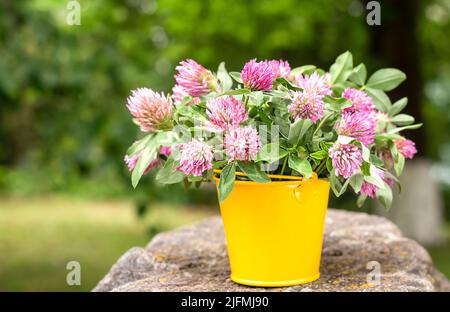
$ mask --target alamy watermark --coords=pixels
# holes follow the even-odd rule
[[[381,6],[379,2],[377,1],[371,1],[367,3],[366,8],[369,11],[366,17],[366,21],[369,26],[372,26],[377,25],[377,26],[381,25]]]
[[[79,2],[74,0],[73,1],[69,1],[66,6],[67,13],[66,18],[66,23],[71,26],[77,25],[76,26],[82,25],[81,24],[81,6]]]
[[[366,269],[371,271],[367,274],[366,279],[366,281],[368,285],[373,286],[377,286],[381,284],[381,264],[377,261],[371,261],[366,264]]]
[[[66,269],[70,271],[66,274],[66,282],[68,286],[80,286],[81,284],[81,266],[79,262],[77,261],[69,261],[66,266]]]

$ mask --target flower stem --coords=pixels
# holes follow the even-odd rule
[[[248,104],[249,96],[245,96],[244,94],[244,106],[246,109],[247,111],[248,107]]]
[[[285,170],[288,158],[288,157],[287,155],[284,159],[280,175],[283,175],[284,174],[284,170]]]
[[[325,160],[320,163],[318,167],[317,167],[315,171],[316,171],[317,176],[321,175],[320,174],[323,170],[326,164],[326,157]]]
[[[318,131],[324,124],[333,114],[334,113],[331,113],[329,114],[323,118],[313,133],[313,137],[315,136]]]

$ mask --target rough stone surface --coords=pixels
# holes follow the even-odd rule
[[[321,279],[305,285],[280,288],[262,288],[248,287],[236,284],[229,279],[229,266],[222,223],[219,217],[210,218],[191,226],[187,226],[157,235],[145,248],[134,247],[124,254],[95,288],[94,291],[113,291],[117,292],[130,291],[283,291],[294,292],[317,291],[450,291],[450,283],[433,265],[431,259],[426,250],[414,241],[403,237],[399,229],[391,222],[383,218],[366,214],[329,209],[326,220],[325,235],[321,267]],[[367,275],[370,271],[366,265],[371,261],[378,261],[381,265],[381,281],[379,285],[367,284]]]

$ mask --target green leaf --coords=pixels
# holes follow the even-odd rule
[[[370,168],[370,176],[365,176],[364,179],[365,181],[378,187],[379,188],[384,188],[385,186],[385,184],[382,178],[378,175],[374,169],[375,169],[375,166],[371,165]]]
[[[386,171],[385,174],[385,178],[387,179],[391,179],[395,182],[398,187],[399,191],[400,194],[401,192],[401,184],[398,178],[393,174],[388,171]]]
[[[367,195],[365,194],[360,194],[357,199],[357,202],[356,203],[359,208],[361,208],[362,207],[364,203],[367,198]]]
[[[229,72],[229,76],[230,76],[236,81],[241,84],[243,83],[240,72]]]
[[[291,75],[297,75],[312,71],[316,69],[316,66],[312,65],[306,65],[302,66],[295,68],[291,70]]]
[[[193,97],[191,96],[185,96],[182,100],[177,106],[179,107],[183,107],[187,105],[193,100]]]
[[[253,99],[253,103],[257,106],[260,106],[262,103],[263,105],[264,95],[262,91],[253,91],[249,96]]]
[[[332,146],[333,146],[334,143],[332,142],[326,142],[323,141],[319,142],[319,145],[321,149],[327,152],[328,152],[329,148]]]
[[[345,180],[344,184],[342,186],[338,191],[337,195],[335,196],[339,197],[346,191],[348,186],[350,183],[351,179],[350,178],[346,180]]]
[[[340,197],[347,189],[349,184],[354,183],[358,183],[362,184],[362,182],[359,182],[358,178],[356,177],[352,179],[353,176],[348,179],[342,184],[339,179],[335,174],[335,173],[334,169],[330,175],[330,184],[333,191],[336,196],[336,197]]]
[[[288,118],[284,118],[280,116],[276,116],[276,115],[272,117],[272,119],[275,125],[279,126],[279,128],[280,134],[286,138],[288,137],[290,130],[290,124]]]
[[[276,85],[277,84],[280,84],[289,90],[301,91],[304,90],[300,88],[292,83],[286,79],[282,77],[280,77],[275,80]]]
[[[195,176],[191,175],[187,177],[187,180],[190,182],[199,182],[203,181],[203,177],[201,176]]]
[[[326,167],[328,171],[329,172],[331,173],[333,169],[332,161],[331,158],[327,158],[326,163]]]
[[[163,132],[160,132],[157,134],[155,139],[156,139],[157,146],[170,146],[176,144],[174,143],[179,143],[180,139],[179,135],[178,134],[176,131],[167,131]]]
[[[213,169],[219,169],[223,166],[224,166],[229,162],[226,160],[222,160],[220,161],[214,161],[213,164]]]
[[[310,178],[312,175],[312,169],[311,165],[307,159],[303,159],[291,154],[289,157],[288,164],[290,168],[298,172],[303,176],[306,178]]]
[[[408,98],[405,97],[395,102],[389,110],[388,112],[389,116],[393,116],[401,112],[406,106],[408,102]]]
[[[233,161],[232,163],[227,164],[222,170],[220,174],[220,179],[218,187],[219,199],[220,202],[223,202],[228,196],[231,192],[233,188],[235,180],[235,175],[236,165]]]
[[[272,120],[270,118],[264,111],[260,110],[258,110],[258,114],[262,122],[268,125],[271,125],[272,124]]]
[[[356,173],[358,174],[355,174],[349,178],[349,182],[353,189],[354,189],[355,193],[359,193],[361,189],[363,181],[364,181],[364,175],[360,173]]]
[[[221,86],[222,91],[227,91],[231,89],[233,82],[227,71],[225,67],[225,63],[223,62],[221,62],[218,69],[217,73],[217,77]]]
[[[349,80],[357,84],[362,86],[365,82],[367,77],[367,71],[365,65],[361,63],[356,67],[353,70],[350,76],[349,75]]]
[[[149,134],[143,138],[135,142],[131,145],[127,151],[127,155],[129,156],[133,156],[137,154],[143,150],[148,143],[154,136],[156,134],[150,133],[152,134]]]
[[[394,169],[397,176],[400,176],[402,173],[404,167],[405,161],[405,157],[399,153],[397,157],[397,159],[394,163]]]
[[[342,135],[339,135],[337,139],[337,142],[340,144],[349,144],[356,139],[354,139],[354,138]]]
[[[402,126],[407,125],[413,124],[415,120],[412,116],[405,114],[398,114],[391,119],[394,124]]]
[[[265,161],[269,163],[272,163],[286,156],[288,153],[287,151],[279,146],[279,143],[269,143],[261,148],[256,157],[257,161]]]
[[[361,170],[364,176],[370,176],[371,172],[370,174],[370,163],[366,162],[363,162],[361,166]]]
[[[413,129],[417,129],[419,128],[424,124],[421,123],[417,124],[416,124],[400,127],[389,130],[388,134],[394,134],[400,132],[404,130]]]
[[[397,148],[395,144],[391,141],[389,141],[388,144],[391,154],[394,160],[396,161],[398,158],[399,153]]]
[[[320,150],[310,154],[309,156],[314,159],[321,160],[327,157],[328,155],[328,153],[324,150]]]
[[[152,144],[152,145],[146,147],[142,152],[131,175],[132,186],[135,188],[139,182],[143,174],[150,163],[152,161],[157,157],[157,153],[156,146]]]
[[[397,134],[394,134],[385,133],[377,135],[373,138],[378,141],[385,141],[397,139],[402,139],[403,137]]]
[[[343,187],[341,182],[340,182],[338,177],[335,174],[335,170],[333,169],[330,173],[330,186],[334,193],[336,197],[339,197],[342,193],[341,194],[342,187]]]
[[[238,161],[238,166],[247,176],[247,177],[256,182],[263,183],[267,183],[271,181],[271,180],[267,175],[265,172],[261,171],[258,165],[253,162],[244,162],[240,161],[239,163]]]
[[[369,162],[370,162],[370,150],[363,144],[361,144],[362,152],[362,157],[364,161]]]
[[[370,163],[374,164],[375,166],[382,167],[384,166],[384,162],[379,158],[375,155],[371,154],[373,155],[370,155]]]
[[[371,96],[377,109],[381,110],[383,112],[388,112],[392,105],[390,100],[389,98],[384,91],[378,89],[368,88],[370,87],[366,88],[366,92]]]
[[[159,170],[155,178],[155,179],[158,183],[165,184],[173,184],[177,183],[182,182],[185,177],[185,175],[181,172],[177,170],[176,169],[177,165],[175,161],[171,158],[169,158],[165,163],[163,167]]]
[[[397,69],[393,68],[384,68],[386,69],[381,69],[377,71],[371,76],[367,82],[367,87],[375,89],[379,89],[385,91],[389,91],[395,88],[402,82],[406,79],[406,75],[401,71]]]
[[[353,59],[352,54],[348,51],[338,56],[334,64],[330,67],[331,81],[332,84],[339,82],[345,82],[352,72],[353,63]]]
[[[299,143],[307,131],[313,124],[312,120],[306,119],[299,119],[290,125],[289,133],[288,138],[288,143],[294,146],[299,144]]]
[[[220,96],[227,95],[235,95],[248,94],[252,91],[251,90],[243,88],[244,89],[236,89],[227,91],[220,94]]]
[[[191,111],[193,116],[199,119],[208,120],[209,120],[209,116],[208,116],[203,108],[198,105],[190,105],[187,107],[189,111]]]
[[[353,104],[348,100],[344,98],[335,98],[328,95],[327,94],[324,98],[325,105],[325,109],[332,111],[339,112],[344,109],[349,107]]]
[[[387,187],[379,188],[376,193],[377,198],[380,202],[385,208],[387,210],[389,210],[392,204],[393,196],[391,188],[387,185],[385,186]]]
[[[205,113],[204,108],[203,108],[198,105],[194,105],[182,106],[178,105],[178,109],[177,110],[178,114],[183,115],[181,116],[186,116],[190,121],[197,120],[203,123],[209,120],[209,116]]]

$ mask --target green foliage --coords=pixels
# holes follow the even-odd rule
[[[231,192],[233,188],[235,180],[236,167],[236,163],[232,161],[232,163],[227,164],[222,170],[220,174],[220,179],[218,187],[219,195],[219,201],[222,203]]]
[[[267,183],[271,181],[269,177],[267,176],[265,172],[261,171],[259,167],[256,163],[252,162],[244,162],[240,161],[239,163],[238,161],[238,166],[247,177],[253,181],[261,183]]]
[[[303,158],[303,159],[292,154],[289,157],[289,159],[288,163],[290,168],[296,171],[306,178],[310,178],[312,175],[312,169],[311,165],[308,160]]]
[[[397,176],[402,172],[405,160],[399,156],[394,140],[403,139],[398,133],[402,130],[418,128],[420,124],[413,125],[414,118],[406,114],[388,115],[401,110],[404,100],[398,103],[393,109],[389,98],[383,90],[390,90],[404,80],[405,76],[401,71],[391,68],[378,70],[365,82],[367,73],[362,63],[353,69],[353,55],[347,51],[336,58],[328,72],[319,68],[307,66],[298,68],[297,71],[310,71],[322,76],[323,81],[335,81],[329,93],[323,99],[324,110],[317,123],[309,119],[295,119],[288,110],[288,104],[297,105],[292,92],[303,91],[292,76],[285,78],[279,77],[273,81],[273,86],[268,90],[255,90],[244,88],[239,84],[233,87],[233,80],[225,68],[224,62],[220,64],[216,74],[211,74],[210,80],[214,85],[221,84],[225,90],[218,92],[215,88],[204,94],[195,97],[196,103],[181,105],[176,102],[173,106],[174,113],[170,120],[173,129],[156,129],[154,134],[150,134],[134,143],[129,151],[139,159],[136,164],[131,177],[133,188],[136,186],[152,161],[164,164],[162,169],[157,168],[157,181],[163,184],[171,184],[182,180],[186,186],[212,180],[213,170],[202,170],[200,174],[191,175],[185,172],[185,177],[178,172],[178,163],[188,162],[192,159],[179,159],[179,149],[175,147],[169,157],[158,154],[160,147],[175,145],[182,142],[189,144],[193,136],[203,142],[201,146],[211,154],[222,155],[219,159],[210,156],[212,169],[219,169],[223,166],[218,187],[220,203],[232,192],[235,178],[251,180],[261,183],[267,183],[272,180],[259,168],[281,175],[299,175],[307,179],[315,172],[318,177],[331,179],[332,188],[336,196],[341,196],[349,185],[359,194],[364,182],[373,185],[380,191],[378,196],[384,205],[389,206],[392,201],[392,192],[379,190],[389,187],[380,175],[380,170],[388,172],[392,167],[391,157]],[[269,135],[271,143],[265,146],[253,160],[254,155],[244,161],[237,161],[226,152],[223,135],[207,131],[197,131],[204,129],[211,122],[207,107],[211,99],[232,95],[241,100],[241,106],[250,113],[248,118],[239,124],[251,127],[256,133]],[[375,134],[377,139],[366,146],[353,134],[344,134],[339,130],[342,116],[340,111],[352,105],[351,101],[343,97],[343,90],[347,87],[369,90],[374,98],[378,97],[382,111],[387,113],[377,115]],[[352,144],[362,152],[362,158],[350,174],[344,175],[338,167],[332,169],[340,160],[328,161],[330,146],[336,151],[332,157],[347,157],[348,155],[337,156],[341,145]],[[392,156],[380,159],[377,155],[391,152]],[[236,174],[236,169],[241,170],[244,175]],[[363,85],[358,85],[355,81],[360,81]],[[278,156],[271,155],[278,151]],[[281,159],[281,164],[274,163]]]
[[[333,84],[338,83],[345,82],[352,73],[353,67],[353,59],[352,54],[348,51],[344,53],[337,57],[335,63],[330,67],[331,81]]]
[[[393,68],[384,68],[386,69],[381,69],[375,72],[368,80],[366,86],[370,88],[379,89],[385,91],[390,91],[397,87],[398,85],[406,79],[406,75],[401,71],[397,69]]]
[[[201,0],[179,1],[168,0],[118,1],[107,0],[95,1],[79,0],[82,9],[81,26],[68,26],[65,21],[67,1],[24,0],[20,1],[1,1],[0,9],[0,189],[4,191],[29,193],[55,191],[81,192],[92,194],[94,189],[106,196],[129,193],[128,176],[122,159],[131,138],[135,137],[137,130],[133,124],[123,102],[132,88],[144,86],[169,92],[174,82],[172,69],[180,59],[190,57],[211,68],[217,68],[220,60],[224,60],[232,78],[239,81],[238,72],[246,59],[285,58],[292,64],[314,63],[327,68],[332,58],[343,51],[350,50],[355,52],[354,59],[365,59],[367,69],[357,65],[350,74],[349,80],[358,85],[368,84],[368,90],[377,93],[377,106],[387,110],[392,117],[401,112],[403,103],[389,105],[384,94],[369,86],[367,72],[376,67],[397,64],[384,64],[378,53],[370,53],[370,38],[373,28],[367,26],[364,15],[351,15],[349,7],[355,1],[301,0],[261,1],[234,1],[232,6],[227,0],[205,1]],[[442,15],[429,13],[447,9],[443,0],[433,0],[422,4],[417,21],[417,34],[420,46],[421,66],[426,97],[421,108],[427,125],[425,154],[443,162],[450,160],[445,144],[450,140],[448,133],[450,104],[448,58],[450,47],[447,40],[450,24],[442,21]],[[315,68],[307,64],[295,71],[305,72]],[[151,189],[153,185],[150,179],[146,179],[143,191]]]

